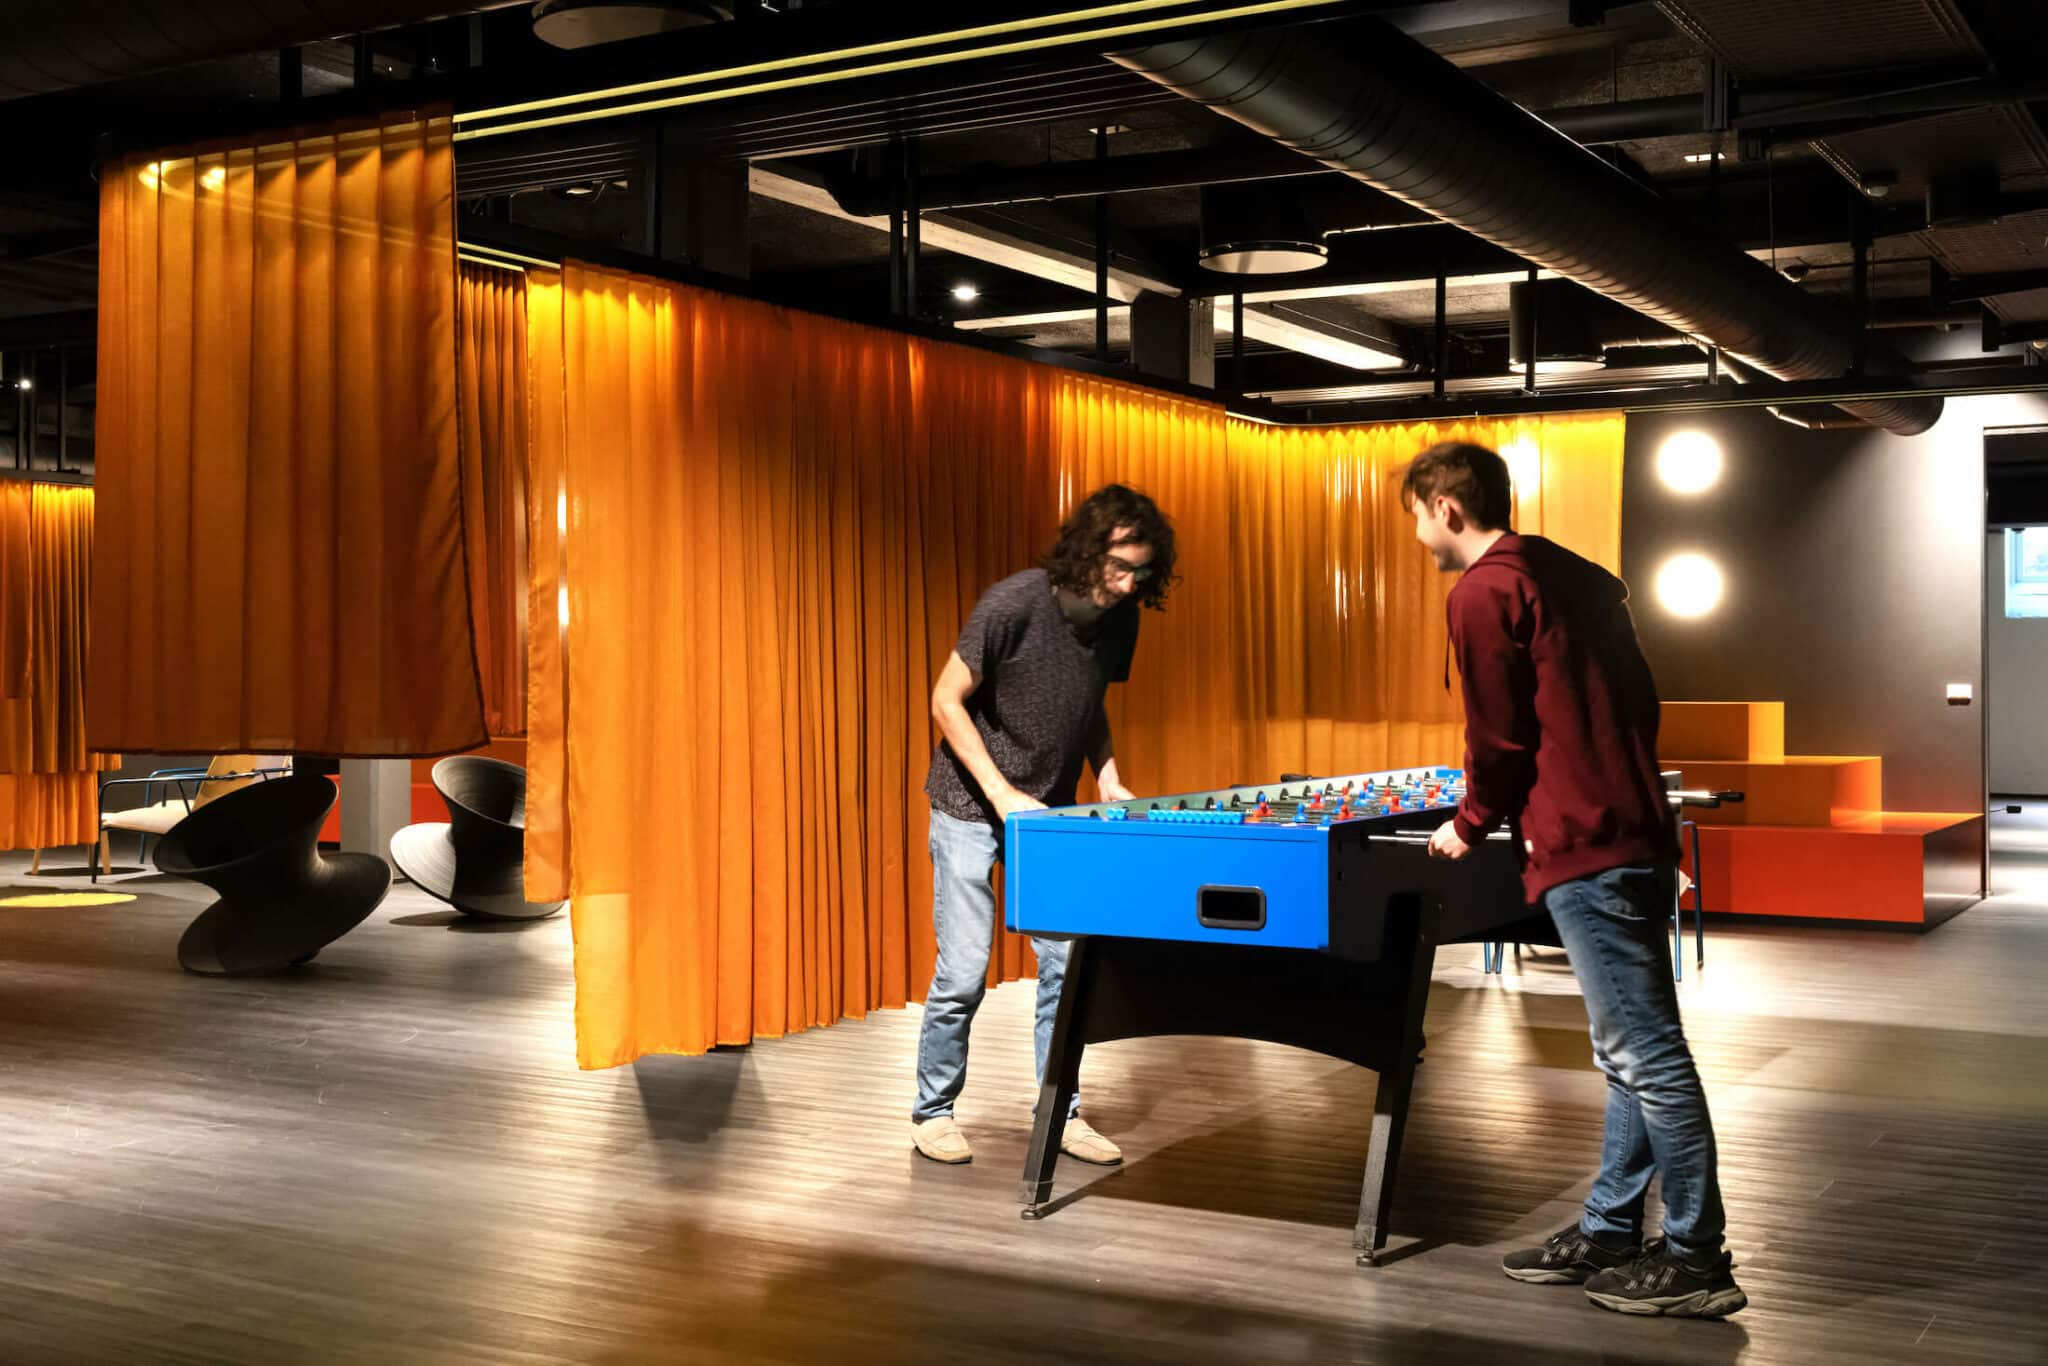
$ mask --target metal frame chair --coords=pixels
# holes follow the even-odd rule
[[[1704,913],[1703,872],[1698,822],[1680,817],[1678,823],[1681,842],[1690,836],[1696,967],[1704,966]],[[1667,792],[1667,798],[1676,813],[1686,806],[1715,807],[1744,800],[1744,793],[1737,791],[1689,791],[1672,789]],[[1683,981],[1683,925],[1684,893],[1675,887],[1671,916],[1674,980]],[[1504,972],[1506,944],[1501,941],[1482,943],[1482,970],[1486,975]],[[1675,782],[1677,774],[1669,774],[1669,780]],[[1522,945],[1517,943],[1517,957]]]
[[[95,883],[102,874],[111,872],[110,833],[116,829],[132,829],[138,835],[138,862],[146,863],[147,842],[153,832],[160,839],[169,830],[154,832],[136,827],[108,826],[106,817],[124,812],[108,813],[103,802],[108,789],[120,786],[143,785],[144,806],[134,810],[146,810],[160,805],[168,807],[174,800],[182,803],[185,816],[208,799],[200,795],[208,782],[267,780],[293,772],[289,763],[279,766],[213,772],[212,767],[160,769],[140,778],[114,778],[101,780],[96,795],[97,841],[89,852],[90,880]],[[152,800],[153,786],[160,782],[176,792],[160,803]]]

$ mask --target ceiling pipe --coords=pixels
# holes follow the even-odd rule
[[[1765,411],[1777,419],[1808,430],[1869,430],[1873,425],[1859,417],[1854,416],[1831,404],[1814,404],[1810,405],[1766,405]]]
[[[92,4],[19,6],[20,12],[8,16],[4,41],[0,41],[0,101],[115,81],[221,57],[282,48],[339,36],[428,22],[504,6],[509,0],[241,0],[230,6],[214,0],[97,0]]]
[[[1110,59],[1281,143],[1505,249],[1785,380],[1836,380],[1851,371],[1860,328],[1728,243],[1706,235],[1587,151],[1389,25],[1360,19],[1355,28],[1318,25],[1180,40],[1113,54]],[[1901,435],[1925,431],[1942,413],[1939,398],[1904,397],[1855,401],[1847,411]],[[1871,343],[1865,371],[1873,374],[1902,373],[1906,363],[1889,345]]]
[[[1873,424],[1833,403],[1815,402],[1795,404],[1766,404],[1763,409],[1773,418],[1807,430],[1836,430],[1871,429]],[[1722,357],[1722,367],[1730,378],[1740,385],[1754,383],[1767,377],[1733,357]]]

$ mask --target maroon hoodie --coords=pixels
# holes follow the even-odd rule
[[[1523,884],[1532,904],[1550,887],[1612,868],[1678,858],[1675,823],[1663,795],[1656,752],[1660,705],[1652,676],[1639,648],[1623,582],[1594,564],[1542,537],[1503,535],[1464,573],[1447,598],[1448,633],[1461,671],[1466,714],[1468,790],[1455,818],[1458,835],[1472,845],[1504,818],[1514,822],[1528,845]]]

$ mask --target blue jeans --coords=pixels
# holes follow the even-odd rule
[[[1582,1230],[1641,1239],[1645,1196],[1653,1172],[1659,1176],[1665,1209],[1664,1235],[1673,1252],[1698,1259],[1718,1255],[1726,1229],[1714,1136],[1704,1092],[1683,1033],[1673,978],[1668,929],[1675,895],[1675,864],[1616,868],[1554,886],[1542,898],[1558,929],[1586,1003],[1595,1063],[1610,1080],[1600,1174],[1587,1198]]]
[[[918,1093],[912,1119],[922,1121],[951,1114],[964,1082],[971,1022],[984,996],[997,919],[991,872],[1001,853],[998,832],[983,822],[962,821],[935,810],[931,814],[929,846],[934,868],[934,925],[937,944],[936,966],[926,1001],[917,1060]],[[1032,938],[1039,969],[1033,1044],[1037,1076],[1043,1078],[1068,952],[1067,941]],[[1078,1111],[1078,1092],[1068,1113]]]

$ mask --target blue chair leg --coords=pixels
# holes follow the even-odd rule
[[[1674,980],[1683,981],[1683,933],[1681,919],[1683,900],[1674,889],[1674,899],[1671,920],[1672,931],[1674,938],[1673,960],[1674,970]]]
[[[1683,981],[1683,932],[1682,923],[1683,895],[1674,879],[1673,900],[1670,919],[1673,938],[1673,964],[1674,980]],[[1681,839],[1683,823],[1681,822]]]
[[[1697,965],[1703,967],[1704,961],[1704,907],[1699,828],[1697,822],[1686,822],[1690,827],[1694,875],[1693,893],[1695,918],[1696,958]]]

